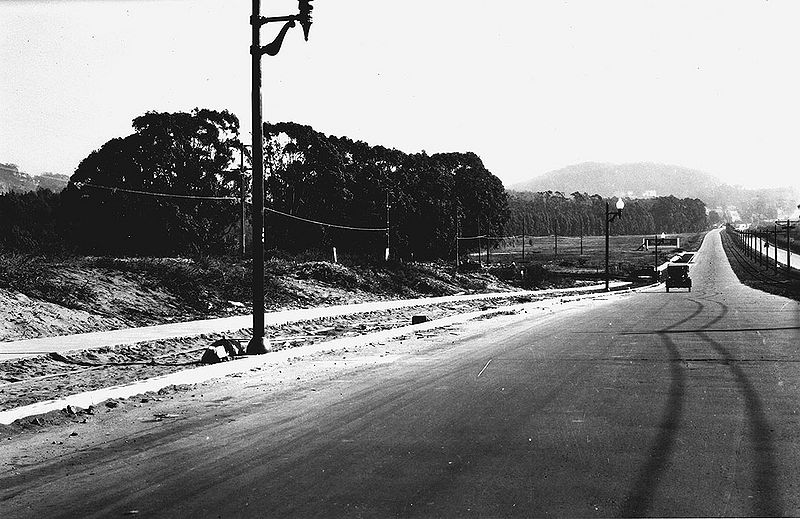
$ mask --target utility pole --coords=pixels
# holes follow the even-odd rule
[[[246,181],[244,163],[244,145],[241,146],[240,153],[240,230],[240,257],[244,260],[246,253],[246,247],[245,243],[246,237],[245,227],[246,209],[245,199],[246,193],[246,187],[245,185]]]
[[[386,197],[386,242],[385,261],[389,261],[390,249],[390,221],[389,219],[390,211],[389,194],[387,190]]]
[[[524,213],[523,211],[522,220],[522,261],[524,264],[525,258],[525,244],[526,238],[525,233],[526,229],[525,228],[526,218]]]
[[[609,292],[609,230],[610,219],[609,205],[606,201],[605,218],[605,290]]]
[[[460,235],[459,226],[459,214],[458,205],[456,203],[455,225],[456,229],[455,252],[455,260],[456,270],[459,266],[459,239]]]
[[[778,246],[777,248],[778,240],[777,242],[778,234],[778,228],[777,221],[774,226],[774,257],[775,255],[774,262],[774,269],[777,274],[778,271]]]
[[[480,220],[480,216],[476,217],[477,236],[478,254],[478,260],[479,266],[481,263],[482,254],[481,245],[481,241]]]
[[[488,222],[488,218],[487,218],[485,224],[486,222],[486,230],[487,234],[486,241],[486,260],[487,266],[489,265],[490,261],[490,227]]]
[[[656,233],[655,237],[655,241],[654,262],[654,277],[656,282],[658,282],[659,278],[658,263],[658,236]]]
[[[557,219],[554,223],[554,256],[558,256],[558,232]]]
[[[786,250],[787,256],[786,254],[787,260],[787,276],[791,274],[791,265],[790,261],[791,257],[790,238],[790,230],[795,227],[791,224],[791,220],[787,218],[786,223]]]
[[[790,230],[793,226],[790,225],[790,221],[788,218],[786,227],[787,233],[786,232],[787,245],[786,243],[787,251],[787,276],[791,271],[791,259],[790,236]]]

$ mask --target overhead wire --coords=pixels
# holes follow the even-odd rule
[[[265,207],[265,210],[277,214],[290,218],[314,224],[335,228],[343,229],[347,230],[384,232],[388,230],[388,227],[378,228],[368,228],[354,227],[335,224],[327,223],[300,217],[273,209]]]
[[[241,197],[217,197],[194,195],[187,195],[168,193],[152,192],[122,188],[113,187],[84,182],[73,182],[78,187],[89,187],[106,190],[114,192],[122,192],[157,197],[204,200],[223,200],[241,202]],[[342,225],[319,221],[301,217],[273,209],[265,207],[264,210],[286,217],[322,226],[347,230],[375,232],[385,232],[390,229],[386,227],[378,228],[367,228]]]
[[[167,193],[152,192],[115,187],[99,185],[91,183],[81,182],[73,182],[79,188],[84,186],[116,192],[123,192],[143,195],[157,197],[164,197],[185,199],[208,200],[217,200],[240,201],[240,197],[221,197],[194,195],[190,195]]]

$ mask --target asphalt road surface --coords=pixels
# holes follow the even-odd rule
[[[210,408],[187,420],[130,427],[106,441],[20,466],[0,474],[0,517],[75,517],[137,515],[144,517],[307,517],[667,516],[800,516],[800,353],[800,304],[739,285],[722,252],[718,231],[708,235],[691,268],[693,291],[658,289],[565,308],[546,317],[491,320],[457,337],[452,335],[393,362],[337,375],[314,388],[278,398],[254,388],[227,406]]]

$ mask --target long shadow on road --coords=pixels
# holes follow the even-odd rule
[[[657,332],[669,356],[670,366],[670,381],[669,396],[659,426],[659,432],[649,453],[648,461],[640,471],[632,491],[626,498],[619,514],[622,517],[643,517],[650,507],[655,490],[673,450],[683,410],[683,404],[685,389],[685,374],[681,366],[681,357],[677,347],[667,334],[670,330],[693,319],[703,311],[703,305],[696,302],[697,307],[691,315]]]
[[[777,469],[773,449],[773,436],[758,393],[736,359],[729,350],[705,332],[699,332],[699,336],[723,357],[726,365],[734,376],[737,384],[743,392],[748,419],[750,440],[755,453],[753,462],[755,469],[754,479],[755,489],[753,512],[759,516],[776,517],[782,515],[783,507],[777,479]],[[729,309],[727,305],[714,301],[723,308],[719,316],[710,325],[720,320],[728,313]]]
[[[640,471],[632,490],[625,500],[619,515],[623,517],[640,517],[646,515],[652,503],[653,496],[673,451],[683,412],[683,404],[685,393],[686,375],[682,367],[683,360],[675,343],[668,335],[684,331],[674,329],[702,314],[706,307],[702,302],[690,299],[697,307],[691,315],[657,332],[669,356],[671,379],[668,398],[659,426],[659,432],[650,450],[648,461]],[[760,399],[757,392],[733,355],[721,344],[709,335],[713,325],[724,319],[730,309],[722,303],[713,301],[722,308],[714,318],[694,332],[722,357],[744,395],[749,427],[749,439],[755,450],[754,463],[755,471],[753,513],[758,516],[780,516],[783,509],[777,479],[777,467],[774,459],[772,434]]]

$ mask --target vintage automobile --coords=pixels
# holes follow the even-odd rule
[[[665,284],[666,286],[666,291],[669,292],[670,288],[688,288],[691,293],[692,280],[689,276],[689,264],[671,264],[667,266],[667,275]]]

